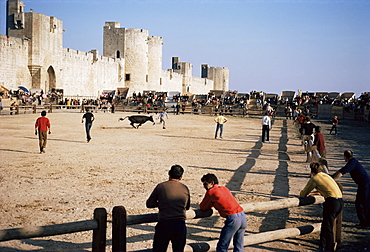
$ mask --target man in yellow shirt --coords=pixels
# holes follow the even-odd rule
[[[217,123],[215,135],[215,139],[217,139],[218,132],[220,129],[220,136],[218,136],[222,139],[223,128],[223,124],[227,122],[227,118],[222,115],[222,113],[220,113],[220,115],[215,118],[214,121]]]
[[[342,210],[344,204],[342,198],[342,193],[338,185],[331,176],[327,174],[322,172],[323,168],[319,163],[315,162],[310,164],[311,172],[311,177],[305,187],[300,193],[300,197],[303,198],[309,195],[312,190],[316,188],[319,193],[325,198],[325,202],[323,204],[323,217],[320,236],[320,246],[319,251],[334,251],[335,244],[334,243],[333,225],[335,218],[339,215]]]

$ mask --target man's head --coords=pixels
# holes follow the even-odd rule
[[[170,178],[175,179],[181,179],[183,174],[184,170],[180,165],[173,165],[169,171],[168,174]]]
[[[41,112],[41,116],[46,116],[47,112],[45,110]]]
[[[201,179],[201,180],[203,183],[204,188],[207,190],[211,189],[214,185],[219,183],[217,178],[216,175],[208,173],[209,174],[204,175]]]
[[[316,126],[315,129],[316,134],[317,133],[321,131],[321,127],[320,126]]]
[[[310,165],[311,171],[312,174],[316,174],[320,172],[322,172],[323,169],[320,163],[316,162],[312,162]]]
[[[347,163],[353,156],[353,152],[351,150],[347,150],[345,151],[344,152],[344,159]]]
[[[89,110],[90,109],[86,108],[86,112],[89,112]]]

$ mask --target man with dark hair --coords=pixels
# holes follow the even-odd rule
[[[303,198],[309,195],[312,190],[316,188],[319,193],[325,198],[325,202],[323,204],[323,217],[320,236],[320,240],[319,251],[334,251],[335,246],[334,239],[333,229],[333,225],[335,218],[339,215],[342,210],[344,204],[342,198],[342,193],[338,185],[331,176],[327,174],[322,172],[323,169],[319,162],[314,162],[310,164],[311,172],[311,178],[307,183],[305,187],[300,193],[300,197]]]
[[[268,143],[270,143],[269,138],[269,133],[271,129],[271,120],[267,111],[262,119],[262,135],[261,139],[264,144],[265,140],[265,136]]]
[[[185,223],[186,215],[186,210],[189,210],[190,206],[190,193],[188,187],[179,182],[182,178],[184,170],[180,165],[173,165],[168,173],[170,179],[157,185],[147,200],[145,205],[149,208],[154,208],[158,207],[159,211],[159,219],[155,229],[155,233],[153,243],[153,252],[166,252],[170,240],[172,244],[172,250],[175,252],[183,251],[186,244],[186,236],[187,232]]]
[[[326,158],[326,150],[324,138],[323,134],[321,132],[321,128],[320,126],[316,126],[314,135],[315,135],[314,139],[313,146],[316,146],[317,150],[322,158]]]
[[[203,183],[204,188],[206,189],[206,193],[200,205],[200,209],[204,211],[211,209],[213,207],[217,210],[222,217],[226,218],[224,226],[221,231],[220,237],[217,246],[217,252],[227,252],[230,242],[233,237],[234,252],[244,252],[244,237],[246,226],[246,217],[243,209],[229,190],[229,189],[223,186],[219,186],[217,177],[213,174],[206,174],[200,179]]]
[[[333,130],[335,131],[335,135],[337,135],[337,126],[339,123],[338,117],[336,116],[334,116],[334,119],[332,121],[332,129],[331,127],[329,135],[331,135],[331,134]]]
[[[312,161],[312,148],[311,143],[313,142],[309,142],[314,140],[313,135],[314,130],[315,126],[311,121],[310,117],[308,115],[305,119],[305,121],[302,125],[302,138],[303,144],[305,148],[305,151],[307,154],[306,162],[309,163]]]
[[[370,228],[370,177],[364,168],[357,159],[353,158],[353,152],[350,150],[346,150],[344,153],[344,159],[347,163],[347,164],[331,176],[335,179],[338,179],[344,175],[349,172],[351,176],[354,181],[358,186],[355,203],[356,210],[358,218],[360,222],[358,228]]]
[[[42,111],[41,113],[41,117],[40,117],[36,120],[35,127],[35,135],[39,134],[39,142],[40,154],[43,153],[45,153],[45,150],[47,142],[47,133],[48,131],[50,135],[51,133],[51,128],[50,130],[51,124],[50,126],[50,121],[46,116],[47,112],[46,111]]]
[[[87,143],[89,143],[91,139],[90,132],[92,125],[92,123],[95,119],[94,115],[90,112],[88,108],[86,108],[86,112],[83,116],[82,119],[82,123],[83,123],[85,118],[85,126],[87,141]]]

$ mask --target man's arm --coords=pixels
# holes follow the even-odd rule
[[[48,118],[47,125],[47,129],[48,127],[49,134],[51,134],[51,124],[49,119]]]
[[[37,135],[38,127],[38,118],[35,123],[35,135]]]
[[[335,181],[336,180],[342,177],[343,175],[340,171],[338,171],[336,172],[332,175],[332,177]]]
[[[146,207],[149,208],[154,208],[158,207],[158,202],[157,191],[156,193],[157,186],[153,191],[149,197],[146,202]]]
[[[189,210],[190,208],[190,192],[188,192],[188,199],[186,207],[186,210]]]
[[[315,184],[313,180],[312,181],[312,177],[307,183],[305,187],[300,193],[300,198],[304,198],[305,197],[315,188]]]
[[[207,193],[206,193],[202,201],[199,206],[201,210],[205,211],[211,209],[213,205],[212,206],[211,196]]]

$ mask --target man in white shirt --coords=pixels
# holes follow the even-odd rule
[[[264,117],[262,119],[262,140],[263,144],[265,141],[265,137],[266,135],[266,139],[268,143],[270,143],[269,140],[269,132],[271,128],[271,120],[267,112],[266,112]]]

